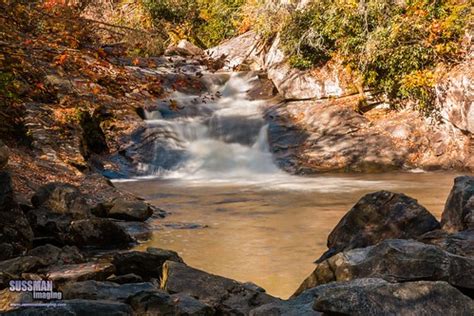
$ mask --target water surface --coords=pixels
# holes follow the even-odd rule
[[[394,173],[371,175],[322,175],[317,177],[305,178],[276,172],[269,174],[261,173],[251,176],[247,174],[224,177],[189,177],[170,179],[147,179],[116,183],[116,185],[143,197],[155,205],[173,213],[164,220],[156,220],[151,223],[155,229],[151,240],[138,246],[139,250],[151,246],[176,250],[189,265],[216,274],[242,281],[251,281],[265,288],[270,294],[284,298],[290,296],[304,279],[314,268],[313,261],[325,251],[327,236],[340,219],[363,194],[384,189],[407,194],[415,198],[439,218],[455,175],[450,173]]]

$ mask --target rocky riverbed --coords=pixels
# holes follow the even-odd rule
[[[454,314],[467,315],[474,313],[473,291],[474,287],[474,177],[464,176],[455,179],[440,222],[424,207],[411,197],[387,191],[379,191],[365,195],[348,211],[328,237],[328,250],[317,261],[315,269],[287,301],[268,295],[264,289],[253,283],[242,283],[188,266],[175,251],[148,247],[146,251],[129,250],[137,241],[146,237],[147,227],[146,220],[152,217],[164,217],[166,213],[138,199],[118,198],[91,203],[75,186],[63,183],[49,183],[38,189],[29,201],[18,201],[13,190],[9,172],[4,170],[0,175],[1,248],[0,275],[0,310],[8,315],[87,315],[306,315],[333,314],[370,315],[401,313],[412,315]],[[10,291],[10,280],[47,280],[52,280],[56,291],[61,291],[63,296],[56,307],[15,307],[10,304],[47,302],[31,298],[31,293]],[[1,146],[3,168],[8,164],[8,148]]]

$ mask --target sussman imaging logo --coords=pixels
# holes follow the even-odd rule
[[[63,296],[62,292],[58,291],[54,291],[53,281],[47,280],[11,280],[9,283],[9,290],[12,292],[27,292],[32,293],[32,300],[62,300]]]

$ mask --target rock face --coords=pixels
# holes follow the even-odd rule
[[[0,170],[4,169],[7,166],[9,158],[9,150],[7,146],[0,140]]]
[[[218,314],[248,314],[250,310],[264,304],[279,300],[265,293],[264,290],[254,286],[243,284],[233,280],[203,272],[203,271],[192,268],[182,263],[167,261],[163,267],[163,275],[160,288],[172,294],[178,293],[191,296],[215,308]]]
[[[0,260],[8,259],[21,254],[32,246],[33,232],[23,212],[18,205],[15,199],[13,191],[11,178],[10,174],[6,172],[0,172]]]
[[[439,223],[429,212],[414,199],[402,194],[394,193],[386,191],[380,191],[363,196],[353,207],[340,221],[329,235],[327,245],[329,250],[316,261],[320,262],[341,251],[373,245],[385,239],[397,238],[401,238],[405,239],[414,238],[432,230],[439,228]]]
[[[152,290],[154,289],[153,283],[133,283],[120,285],[112,282],[103,282],[91,280],[86,281],[69,283],[62,287],[63,294],[65,299],[80,299],[103,300],[119,301],[124,302],[130,297],[140,292]]]
[[[162,267],[165,262],[169,260],[179,262],[184,262],[177,253],[173,251],[151,248],[146,252],[132,251],[130,252],[118,253],[114,255],[113,262],[116,268],[116,275],[123,275],[132,273],[140,276],[146,280],[153,278],[161,278],[162,274]]]
[[[78,189],[72,185],[61,183],[49,183],[39,189],[32,198],[32,203],[35,208],[44,208],[49,210],[52,212],[60,214],[71,214],[75,219],[85,218],[90,215],[90,208]]]
[[[215,315],[215,311],[209,306],[189,296],[178,294],[170,295],[163,291],[156,290],[154,291],[145,291],[137,294],[129,299],[129,303],[132,307],[137,315],[187,315],[206,316]]]
[[[119,247],[119,248],[127,246],[133,242],[133,240],[129,234],[120,226],[110,220],[101,218],[90,218],[81,220],[73,221],[69,227],[67,236],[64,237],[67,243],[75,245],[79,247],[84,247],[93,246],[102,248]]]
[[[441,224],[443,229],[449,232],[456,232],[471,228],[474,228],[474,177],[466,176],[458,177],[454,180],[454,185],[449,195],[442,215]]]
[[[457,66],[439,80],[439,82],[436,87],[437,104],[441,111],[443,118],[462,131],[474,134],[474,83],[473,79],[474,71],[474,67],[473,58],[468,58],[465,62]]]
[[[365,315],[434,315],[440,313],[454,315],[469,315],[474,313],[474,303],[469,297],[465,296],[458,290],[445,282],[429,282],[423,281],[392,284],[380,279],[362,279],[349,282],[337,283],[321,291],[314,302],[313,309],[329,314]]]
[[[297,291],[295,295],[315,286],[335,281],[344,281],[362,278],[381,278],[391,282],[400,282],[422,280],[434,280],[445,281],[457,287],[469,289],[474,289],[474,280],[472,276],[474,272],[474,259],[458,256],[445,251],[437,247],[410,240],[386,240],[374,246],[346,251],[338,254],[319,264],[315,270],[303,283]]]

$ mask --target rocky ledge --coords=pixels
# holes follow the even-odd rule
[[[143,221],[152,216],[161,216],[162,212],[139,200],[116,199],[91,205],[75,186],[52,182],[37,190],[29,203],[16,201],[8,172],[1,172],[0,178],[0,310],[7,315],[293,315],[351,314],[356,315],[404,314],[409,315],[474,315],[474,232],[474,177],[466,176],[456,178],[440,222],[414,199],[403,194],[381,191],[365,195],[347,213],[329,235],[327,251],[318,259],[315,270],[301,285],[290,299],[282,300],[265,293],[264,289],[252,283],[243,283],[202,271],[187,265],[175,251],[153,248],[141,251],[128,250],[138,238],[127,228],[129,223],[146,225]],[[38,303],[29,292],[10,292],[10,280],[53,280],[55,290],[62,292],[62,299],[56,307],[14,307],[12,303]]]

